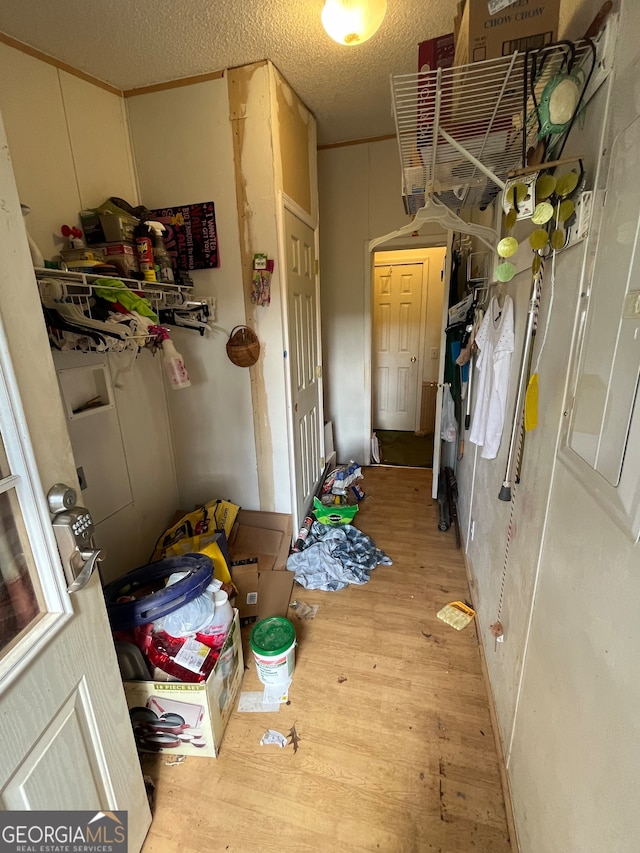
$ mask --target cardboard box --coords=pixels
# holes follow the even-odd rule
[[[557,40],[560,0],[517,0],[494,14],[490,14],[487,0],[466,0],[455,48],[455,66],[509,55],[516,51],[540,48]]]
[[[270,616],[286,616],[293,586],[294,574],[285,569],[292,542],[292,517],[287,514],[241,510],[230,537],[229,546],[231,557],[231,575],[238,592],[236,602],[241,618],[266,618]]]
[[[224,732],[234,706],[244,674],[244,664],[238,610],[221,651],[220,657],[206,682],[198,683],[175,682],[125,681],[124,688],[129,710],[144,708],[154,712],[160,719],[163,713],[178,714],[184,721],[184,725],[168,733],[180,744],[171,746],[150,745],[149,734],[153,732],[153,722],[134,725],[134,734],[140,751],[211,757],[217,757]]]

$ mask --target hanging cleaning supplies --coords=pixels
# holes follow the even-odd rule
[[[166,372],[171,388],[175,390],[189,387],[191,384],[182,356],[177,351],[173,343],[170,339],[168,331],[164,328],[160,326],[153,326],[148,329],[151,334],[156,334],[163,353],[163,360]]]

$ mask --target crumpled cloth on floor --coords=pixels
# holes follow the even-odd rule
[[[371,571],[379,564],[392,565],[391,559],[381,550],[377,548],[373,540],[351,525],[331,526],[314,521],[305,543],[304,550],[290,555],[287,562],[287,569],[295,573],[295,580],[305,588],[332,591],[340,590],[351,584],[361,585],[368,582]]]

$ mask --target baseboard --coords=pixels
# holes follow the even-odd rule
[[[485,648],[481,634],[481,627],[476,616],[475,624],[480,656],[482,673],[486,689],[496,751],[498,759],[508,832],[512,853],[520,853],[520,848],[513,809],[510,782],[505,760],[505,755],[498,720],[494,695],[488,669]],[[475,598],[475,591],[472,577],[466,553],[463,549],[463,556],[472,604],[478,614]]]

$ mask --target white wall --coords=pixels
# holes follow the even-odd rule
[[[27,220],[28,228],[46,258],[57,254],[65,245],[59,229],[62,224],[79,224],[78,213],[80,209],[101,204],[108,196],[117,195],[136,203],[137,193],[133,176],[127,125],[121,98],[6,45],[0,43],[0,101],[21,201],[33,209]]]
[[[214,201],[220,260],[219,269],[194,271],[194,298],[211,295],[217,297],[216,325],[229,332],[234,326],[245,322],[229,109],[226,79],[222,78],[185,87],[126,99],[142,203],[151,208]],[[214,498],[228,498],[248,508],[258,509],[258,496],[249,371],[231,364],[226,354],[227,333],[220,330],[202,337],[194,331],[171,329],[172,338],[185,360],[192,384],[191,388],[169,392],[169,407],[174,439],[181,506],[186,509]]]
[[[312,220],[317,212],[315,161],[309,150],[315,151],[315,122],[269,62],[233,69],[219,79],[126,99],[142,202],[151,208],[213,200],[215,204],[221,265],[218,269],[194,272],[195,296],[215,295],[218,301],[217,325],[229,332],[234,326],[246,323],[255,328],[261,343],[261,358],[251,371],[233,365],[225,354],[226,334],[218,332],[204,339],[183,330],[173,336],[187,362],[193,387],[169,396],[181,497],[184,507],[215,497],[228,497],[248,508],[291,513],[284,328],[278,223],[279,193],[288,188],[297,203],[296,192],[306,199],[306,212]],[[271,304],[267,307],[252,305],[249,298],[252,257],[258,251],[276,260],[271,286]]]
[[[128,124],[121,98],[52,66],[5,45],[0,45],[0,102],[20,198],[33,209],[26,222],[46,259],[56,256],[64,245],[59,226],[79,224],[79,210],[101,204],[113,194],[137,204],[137,189],[133,173]],[[169,522],[178,503],[177,489],[164,385],[158,360],[145,351],[139,356],[133,369],[123,377],[123,388],[116,390],[117,411],[108,414],[110,439],[118,442],[119,454],[110,467],[106,454],[87,422],[74,432],[76,461],[97,473],[89,480],[97,511],[96,542],[109,553],[103,576],[109,579],[147,560],[156,539]],[[87,363],[82,353],[55,353],[56,369]],[[120,470],[118,489],[111,502],[102,500],[102,493],[108,491],[116,463]],[[97,433],[107,428],[104,418],[94,422]],[[89,489],[83,497],[90,510],[92,502]],[[50,394],[59,395],[58,385],[54,381]],[[103,361],[102,357],[88,356],[89,360]],[[115,364],[116,355],[107,359]]]
[[[389,233],[408,222],[401,199],[401,172],[396,140],[377,142],[322,150],[318,152],[320,207],[320,281],[322,304],[323,354],[325,369],[325,418],[333,422],[338,461],[366,459],[370,437],[364,425],[370,419],[370,379],[369,364],[364,354],[369,348],[371,305],[366,265],[371,262],[367,247],[370,239]],[[444,243],[445,235],[438,227],[430,232],[424,228],[416,243],[420,247],[431,240]]]

